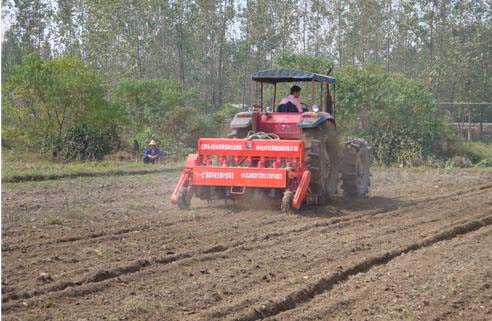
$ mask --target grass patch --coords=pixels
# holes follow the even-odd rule
[[[459,168],[492,168],[492,145],[487,143],[479,142],[462,142],[459,146],[456,151],[456,155],[453,157],[444,161],[444,167],[448,169]]]
[[[50,225],[61,225],[62,223],[62,221],[60,217],[55,215],[52,213],[46,213],[44,216],[44,220],[45,224]]]
[[[95,247],[87,248],[85,252],[88,254],[95,254],[102,257],[109,256],[113,254],[114,252],[113,248],[104,244],[99,244]]]
[[[148,314],[153,314],[160,311],[164,308],[161,303],[155,300],[151,300],[142,298],[132,298],[127,300],[125,304],[125,309],[126,313],[135,315]]]
[[[141,162],[115,161],[74,162],[64,163],[54,162],[44,155],[32,153],[17,153],[11,150],[3,150],[2,151],[2,179],[7,181],[11,180],[15,181],[15,177],[26,178],[31,177],[33,181],[37,178],[52,178],[58,176],[73,176],[87,174],[101,174],[118,172],[149,171],[182,167],[185,163],[174,161],[167,161],[157,164],[144,164]]]
[[[306,279],[304,278],[298,277],[294,277],[290,279],[289,278],[289,283],[293,285],[300,285],[305,283],[306,281]]]
[[[72,209],[68,210],[65,214],[65,217],[72,220],[76,220],[81,221],[86,219],[87,218],[87,214],[81,209],[77,208],[76,209]]]
[[[485,143],[479,142],[464,142],[458,150],[458,154],[468,158],[475,164],[486,163],[490,166],[492,166],[492,144]]]

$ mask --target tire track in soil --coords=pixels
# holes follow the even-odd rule
[[[50,240],[46,242],[38,242],[20,246],[11,246],[6,243],[2,244],[2,252],[5,253],[17,251],[25,251],[34,248],[57,244],[70,243],[81,241],[106,238],[110,239],[120,235],[151,230],[157,228],[162,228],[177,225],[177,224],[194,222],[209,220],[210,217],[200,216],[198,217],[166,222],[148,223],[137,226],[109,231],[100,231],[94,232],[84,235],[71,236],[67,237]],[[280,218],[272,221],[261,222],[265,225],[274,224],[280,221]]]
[[[2,311],[9,311],[22,306],[21,299],[31,300],[31,302],[35,302],[43,297],[56,298],[66,298],[81,297],[102,291],[107,288],[114,286],[116,282],[127,284],[131,282],[127,279],[122,278],[127,275],[131,275],[138,272],[144,273],[144,269],[150,269],[153,267],[164,266],[174,263],[181,264],[186,264],[196,261],[205,261],[217,259],[224,259],[228,257],[220,253],[225,252],[230,249],[219,245],[210,248],[198,254],[190,252],[174,255],[159,257],[155,257],[148,259],[143,259],[137,260],[146,265],[138,270],[118,274],[119,271],[126,270],[130,266],[137,262],[135,261],[131,264],[120,267],[107,270],[100,270],[95,273],[88,274],[87,276],[76,282],[62,282],[71,284],[62,290],[44,291],[40,291],[33,296],[2,302]],[[30,294],[35,292],[29,292]]]
[[[34,299],[44,295],[50,295],[49,298],[66,298],[81,297],[99,292],[109,287],[113,286],[113,281],[117,281],[123,283],[128,283],[127,281],[123,281],[120,277],[125,275],[135,273],[149,267],[160,265],[165,265],[179,261],[194,260],[193,253],[183,253],[183,254],[164,257],[138,260],[141,264],[145,266],[129,271],[136,262],[128,265],[108,270],[101,270],[95,273],[88,275],[80,280],[72,282],[60,282],[60,289],[56,289],[55,285],[51,289],[37,290],[29,292],[22,292],[21,296],[7,300],[6,302],[2,302],[2,312],[10,311],[23,305],[17,300],[26,299]],[[216,254],[229,250],[220,246],[215,246],[205,251],[204,251],[198,260],[204,261],[217,258]],[[124,271],[128,272],[119,274],[119,272]]]
[[[237,301],[233,305],[219,310],[210,314],[212,317],[205,319],[224,319],[234,311],[239,311],[248,307],[251,306],[251,298],[246,295],[246,300],[244,297],[241,301]],[[405,230],[413,228],[414,230],[417,226],[421,226],[438,221],[447,222],[452,217],[456,217],[460,215],[465,207],[460,209],[448,210],[444,212],[439,210],[439,215],[442,215],[440,219],[423,220],[404,226]],[[454,223],[442,226],[438,230],[447,228],[451,226],[463,224],[463,220],[455,220]],[[476,219],[492,212],[488,210],[480,211],[480,212],[472,217],[472,219]],[[344,228],[351,223],[343,222],[332,226],[335,228]],[[282,239],[271,245],[272,247],[279,244],[286,242],[286,240]],[[391,234],[398,232],[402,230],[391,230],[386,233]],[[426,235],[431,235],[436,233],[435,229]],[[356,239],[351,241],[357,243],[359,239]],[[386,215],[381,217],[381,219],[388,218]],[[474,208],[466,208],[470,210]],[[366,221],[371,222],[371,219]],[[277,291],[278,289],[272,290]],[[441,203],[438,203],[439,206]]]
[[[423,203],[431,202],[455,196],[467,194],[492,188],[492,184],[485,184],[480,186],[461,190],[446,194],[440,195],[433,197],[426,197],[401,205],[393,206],[386,208],[364,213],[358,215],[347,217],[335,218],[326,222],[319,222],[312,224],[305,225],[305,226],[280,233],[273,233],[265,235],[265,238],[275,237],[284,235],[288,233],[306,231],[312,228],[323,227],[354,220],[367,216],[373,216],[401,209],[403,209]],[[145,231],[157,227],[165,227],[175,225],[181,223],[185,223],[191,221],[188,219],[167,223],[162,222],[150,226],[146,224],[139,227],[128,228],[107,232],[96,232],[86,235],[74,236],[52,240],[47,242],[29,244],[24,246],[10,247],[10,246],[2,248],[2,252],[11,252],[17,250],[26,250],[35,247],[40,247],[54,244],[58,244],[72,242],[109,237],[141,231]]]
[[[177,220],[170,222],[166,222],[148,223],[133,227],[110,231],[99,231],[84,235],[73,236],[55,239],[44,242],[37,242],[21,246],[11,246],[6,243],[2,243],[2,252],[6,253],[20,250],[23,251],[34,248],[50,245],[77,242],[86,240],[110,238],[121,235],[131,233],[151,230],[155,228],[160,228],[172,226],[183,223],[195,222],[209,220],[209,217],[199,216],[199,217]],[[273,224],[281,220],[281,218],[274,219],[276,220],[263,222],[262,224]],[[196,209],[205,209],[209,207],[197,207]],[[172,210],[168,210],[165,212],[172,212]],[[166,213],[162,213],[164,216]]]
[[[397,206],[393,206],[373,211],[365,212],[361,214],[343,217],[334,218],[324,222],[317,222],[313,224],[307,224],[303,226],[280,232],[275,232],[267,234],[262,239],[269,239],[269,238],[282,236],[287,234],[307,231],[313,228],[324,227],[346,223],[341,226],[346,226],[351,223],[370,217],[401,210],[405,210],[412,207],[418,206],[424,203],[429,203],[449,198],[460,195],[461,196],[472,194],[476,192],[479,194],[485,190],[492,188],[492,184],[487,184],[475,187],[433,197],[427,197],[409,202],[405,204]]]
[[[426,238],[419,242],[413,243],[406,247],[388,252],[366,259],[359,263],[322,278],[315,283],[292,292],[282,299],[277,301],[265,303],[259,307],[255,308],[250,312],[231,319],[231,321],[255,321],[280,314],[282,312],[293,309],[302,304],[311,300],[318,295],[331,290],[336,284],[344,282],[351,276],[369,271],[373,267],[386,264],[398,256],[430,246],[438,242],[450,240],[458,236],[473,232],[485,226],[492,225],[492,214],[481,218],[469,221]]]
[[[24,290],[24,291],[13,292],[2,295],[2,302],[6,303],[13,300],[28,299],[50,293],[62,291],[68,288],[81,286],[92,283],[97,283],[116,278],[125,274],[130,274],[138,272],[152,265],[164,265],[188,258],[198,255],[208,255],[226,251],[228,247],[221,245],[217,245],[198,252],[188,252],[160,257],[154,257],[147,259],[137,259],[128,264],[113,268],[104,270],[99,270],[94,273],[90,273],[78,280],[74,281],[62,281],[47,287],[34,289],[29,291]]]
[[[160,228],[172,226],[177,224],[184,223],[192,221],[204,220],[206,218],[196,218],[194,219],[187,219],[179,220],[171,222],[166,222],[150,223],[137,226],[110,231],[102,231],[90,233],[90,234],[66,237],[64,238],[60,238],[41,243],[33,243],[22,246],[11,247],[11,246],[2,247],[2,252],[11,252],[19,250],[24,251],[29,249],[47,246],[57,244],[70,243],[87,240],[110,238],[117,236],[136,232],[147,231],[156,228]]]
[[[11,288],[11,287],[2,289],[3,300],[6,302],[12,299],[17,299],[28,298],[40,295],[54,291],[60,291],[67,287],[80,286],[86,283],[88,283],[79,281],[70,281],[60,282],[61,286],[54,286],[52,290],[45,288],[41,290],[40,288],[30,289],[21,289]],[[193,249],[193,252],[186,252],[182,254],[177,254],[177,261],[191,256],[204,255],[222,250],[224,251],[231,247],[236,247],[248,242],[254,241],[255,239],[249,240],[249,239],[227,245],[227,247],[219,243],[211,248]],[[269,217],[258,223],[264,226],[278,223],[283,220],[281,216],[272,216],[274,217]],[[179,223],[186,222],[196,223],[198,220],[196,217],[191,219],[185,219],[168,223],[164,222],[161,222],[160,227],[165,226],[171,226]],[[156,233],[161,234],[162,232],[157,224],[154,224],[147,229]],[[149,261],[160,263],[162,259],[154,257]],[[145,258],[136,258],[130,262],[149,260]],[[129,272],[121,273],[123,274],[134,273],[140,271],[140,269],[136,271],[130,268]],[[133,232],[124,230],[116,231],[116,234],[121,234],[127,232]],[[205,220],[211,218],[203,216],[199,220]],[[125,266],[121,266],[119,269],[126,270]],[[109,237],[116,237],[113,235],[109,235]],[[229,213],[224,213],[224,215],[228,215]],[[49,242],[53,244],[58,242]],[[66,286],[62,285],[66,282]],[[167,264],[169,262],[163,262]],[[117,277],[118,275],[113,276]]]
[[[95,232],[85,235],[74,236],[63,238],[56,239],[49,241],[41,243],[35,243],[29,244],[22,246],[16,246],[12,247],[10,246],[2,247],[2,252],[25,251],[32,248],[42,247],[50,245],[74,242],[86,240],[96,239],[106,237],[111,238],[115,236],[126,234],[139,231],[145,231],[151,228],[150,226],[143,226],[139,228],[127,228],[106,232]]]
[[[149,259],[135,259],[128,264],[105,270],[101,270],[87,274],[84,278],[74,281],[61,281],[49,287],[37,288],[30,290],[10,291],[2,294],[2,302],[6,303],[13,300],[28,299],[50,293],[62,291],[68,288],[79,287],[87,284],[96,283],[116,278],[125,274],[132,274],[143,270],[153,265],[164,265],[185,259],[193,258],[200,261],[200,256],[215,253],[223,252],[256,242],[260,242],[275,237],[308,231],[313,228],[324,227],[335,225],[345,226],[354,221],[377,215],[390,213],[396,210],[400,210],[426,203],[444,199],[458,195],[471,194],[477,191],[480,193],[484,190],[492,187],[492,183],[481,186],[434,197],[428,197],[394,208],[384,209],[349,217],[335,218],[326,222],[320,222],[279,232],[269,233],[262,237],[257,237],[228,244],[221,244],[208,248],[160,257],[153,257]],[[247,246],[248,251],[263,246]],[[273,246],[286,240],[280,240],[267,246]],[[122,229],[120,234],[129,233],[126,229]],[[173,225],[176,223],[171,223],[168,225]],[[87,291],[88,294],[92,292]]]
[[[203,261],[226,257],[217,257],[209,255],[233,250],[250,243],[263,240],[265,238],[253,238],[249,240],[245,240],[228,245],[217,245],[207,249],[162,257],[156,257],[149,259],[141,259],[133,260],[130,264],[118,267],[108,270],[100,270],[94,273],[90,274],[78,281],[69,281],[61,282],[49,288],[40,289],[36,289],[29,291],[22,291],[20,293],[5,293],[6,296],[5,303],[11,300],[28,299],[38,296],[55,292],[61,292],[68,288],[72,288],[72,293],[58,293],[58,296],[70,297],[87,295],[101,290],[111,285],[108,283],[101,285],[96,283],[112,280],[126,274],[132,274],[138,272],[143,272],[143,270],[152,266],[165,265],[184,260],[192,260]],[[262,245],[243,247],[242,250],[250,251],[256,249],[272,247],[285,242],[285,240],[279,240],[268,245]],[[95,284],[94,288],[73,289],[73,287],[82,287],[91,284]],[[7,305],[5,309],[9,310],[18,305],[14,304],[12,305]],[[425,224],[430,222],[423,222],[420,224]]]
[[[446,301],[447,306],[434,309],[430,309],[430,314],[420,314],[425,307],[434,306],[436,302],[426,304],[419,300],[427,300],[418,294],[413,293],[404,299],[399,299],[407,293],[411,292],[408,288],[415,288],[415,284],[421,284],[422,280],[406,279],[403,275],[403,283],[408,285],[406,292],[399,281],[385,279],[381,280],[381,276],[396,275],[395,271],[406,272],[408,267],[409,273],[422,274],[418,272],[422,268],[426,269],[423,277],[427,281],[434,275],[436,270],[440,271],[446,264],[442,262],[449,258],[448,253],[453,252],[451,256],[457,258],[461,261],[471,259],[458,256],[459,250],[467,247],[470,255],[475,256],[470,250],[476,248],[475,243],[488,244],[482,241],[487,235],[492,236],[492,225],[487,225],[479,229],[456,238],[437,243],[429,247],[420,249],[411,253],[407,256],[399,256],[387,264],[375,267],[366,272],[351,276],[345,283],[337,284],[330,290],[295,308],[265,319],[270,321],[289,320],[324,320],[328,319],[339,320],[342,314],[344,320],[352,319],[356,315],[355,320],[366,320],[369,314],[371,320],[378,320],[381,316],[381,312],[378,308],[387,306],[390,300],[381,293],[381,286],[384,292],[390,291],[398,301],[407,303],[412,307],[400,314],[400,317],[391,317],[392,320],[401,318],[401,314],[418,312],[417,316],[413,315],[403,319],[422,320],[444,320],[448,316],[457,316],[456,303],[466,302],[469,298],[479,298],[489,286],[486,282],[469,292],[449,292]],[[432,255],[432,250],[442,265],[433,270],[433,265],[427,263],[427,255]],[[383,296],[375,300],[367,296],[368,292]],[[420,260],[426,260],[427,267],[415,266]],[[486,249],[487,245],[477,245],[482,250]],[[468,269],[461,267],[459,269],[469,274]],[[413,305],[416,301],[420,301],[417,305]],[[390,310],[383,313],[395,312]],[[460,278],[459,284],[464,281]],[[360,285],[361,281],[366,284]]]
[[[27,299],[33,298],[45,294],[49,294],[53,297],[79,297],[92,294],[103,290],[108,287],[112,286],[111,282],[115,279],[121,281],[120,276],[140,272],[152,266],[164,265],[183,260],[203,260],[201,261],[220,258],[212,255],[234,249],[242,245],[251,243],[251,241],[260,241],[261,237],[256,239],[244,240],[228,246],[222,245],[217,245],[204,250],[162,257],[156,257],[149,259],[143,259],[135,260],[130,264],[107,270],[100,270],[94,273],[90,274],[78,281],[73,281],[61,282],[49,288],[37,289],[28,292],[24,291],[11,295],[5,300],[3,310],[8,311],[20,306],[19,301],[9,302],[10,300]],[[245,250],[257,249],[264,246],[242,248]],[[273,246],[286,240],[280,240],[267,246]]]

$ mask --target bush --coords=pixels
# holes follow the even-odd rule
[[[184,156],[196,150],[196,146],[197,142],[200,137],[207,137],[212,128],[208,126],[209,118],[199,115],[194,109],[187,107],[177,107],[173,112],[168,114],[168,117],[162,122],[162,126],[165,130],[159,134],[161,139],[170,154],[176,157]]]
[[[465,157],[475,164],[482,162],[482,166],[485,164],[492,163],[492,146],[489,144],[477,142],[462,142],[458,146],[456,152],[457,155]]]
[[[385,164],[396,163],[408,165],[422,162],[431,155],[446,156],[456,155],[456,147],[454,133],[449,123],[439,112],[430,92],[426,89],[422,82],[408,79],[400,74],[386,72],[381,66],[369,65],[362,68],[355,66],[347,66],[336,70],[334,75],[337,79],[336,100],[336,109],[337,123],[342,136],[349,137],[359,136],[367,140],[373,146],[375,160]],[[276,58],[276,63],[283,67],[302,69],[322,73],[331,66],[331,62],[326,58],[301,55],[290,53],[282,53]]]
[[[15,72],[6,79],[2,98],[3,106],[2,134],[4,141],[4,146],[23,145],[37,151],[49,151],[58,153],[60,149],[60,142],[65,141],[70,135],[75,136],[74,128],[78,128],[78,124],[85,123],[91,131],[91,135],[108,130],[118,122],[119,112],[105,100],[106,91],[101,77],[78,57],[63,56],[52,59],[42,59],[34,54],[23,56],[22,63],[15,68]],[[100,151],[87,152],[95,157],[99,157]]]
[[[468,158],[461,156],[456,156],[452,158],[447,160],[445,164],[445,167],[448,168],[467,168],[472,167],[473,164],[472,163]]]
[[[135,139],[144,147],[151,139],[156,140],[160,146],[172,156],[181,157],[195,150],[197,138],[216,133],[216,128],[210,108],[198,98],[198,94],[193,90],[184,90],[175,80],[161,79],[145,80],[125,79],[118,83],[112,94],[112,103],[125,112],[125,125],[127,129],[124,139],[130,143]]]
[[[362,69],[352,66],[336,70],[336,76],[339,84],[337,88],[337,120],[342,133],[346,136],[361,136],[368,140],[373,147],[376,160],[384,164],[396,163],[409,165],[428,156],[436,154],[434,141],[443,140],[449,140],[453,136],[453,132],[448,122],[439,112],[431,94],[420,81],[410,80],[399,74],[388,73],[378,66],[367,66]]]
[[[114,126],[106,130],[102,130],[98,128],[93,128],[88,126],[84,123],[82,123],[67,130],[67,131],[54,148],[53,155],[55,159],[63,161],[72,161],[77,160],[79,161],[88,160],[92,161],[97,160],[102,160],[104,156],[119,148],[120,142]]]
[[[490,159],[484,159],[480,161],[475,165],[475,167],[480,168],[492,167],[492,160]]]

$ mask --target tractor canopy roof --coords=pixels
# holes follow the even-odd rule
[[[260,71],[252,75],[252,80],[259,82],[272,83],[272,84],[280,82],[296,82],[311,81],[329,83],[333,84],[336,83],[336,78],[311,72],[293,69],[279,68],[261,71]]]

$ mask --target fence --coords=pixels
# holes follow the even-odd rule
[[[492,102],[482,102],[478,103],[474,102],[438,102],[441,110],[446,113],[449,119],[452,123],[461,137],[469,141],[476,140],[488,142],[492,142]]]

